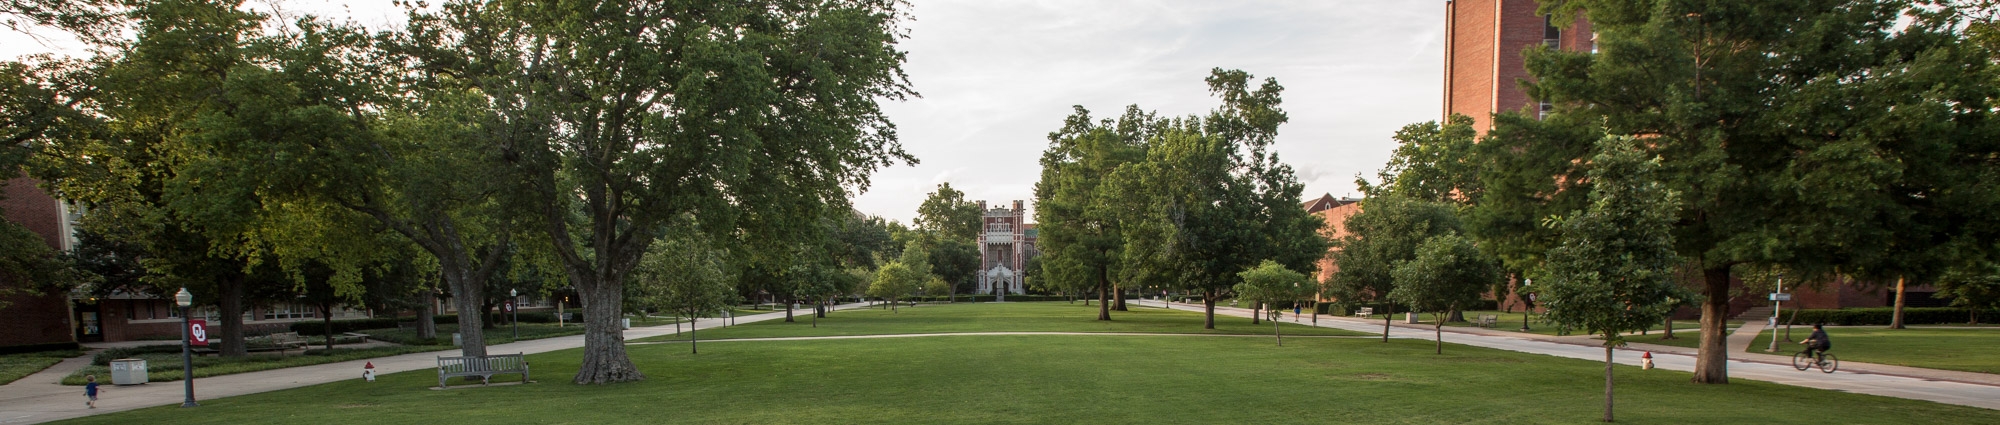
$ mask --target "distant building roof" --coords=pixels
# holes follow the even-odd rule
[[[1321,197],[1303,202],[1302,206],[1309,213],[1314,213],[1358,202],[1361,199],[1349,198],[1333,198],[1329,192]]]

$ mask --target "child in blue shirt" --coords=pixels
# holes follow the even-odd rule
[[[88,398],[86,405],[93,410],[95,407],[94,403],[97,401],[99,392],[99,386],[94,375],[87,375],[86,377],[85,392]]]

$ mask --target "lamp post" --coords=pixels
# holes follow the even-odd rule
[[[181,407],[198,407],[193,394],[191,355],[191,338],[190,329],[191,321],[188,308],[192,305],[193,295],[183,287],[177,293],[174,298],[176,305],[182,309],[183,325],[181,329],[183,334],[183,362],[185,399]]]
[[[1523,321],[1523,325],[1520,331],[1523,332],[1529,332],[1529,313],[1531,312],[1533,304],[1534,294],[1530,293],[1526,295],[1528,302],[1524,304]],[[1531,285],[1531,279],[1523,279],[1523,287]]]
[[[518,311],[520,307],[518,300],[518,289],[510,289],[510,302],[509,309],[512,314],[513,338],[515,341],[519,341],[518,326]]]
[[[1777,274],[1776,285],[1776,292],[1771,296],[1774,306],[1773,314],[1768,322],[1772,332],[1772,337],[1766,352],[1774,352],[1778,351],[1777,345],[1778,341],[1779,333],[1776,325],[1782,310],[1782,296],[1783,292],[1782,281],[1783,273]]]

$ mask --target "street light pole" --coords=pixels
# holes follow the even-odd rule
[[[509,309],[512,314],[513,334],[513,338],[515,341],[519,341],[518,325],[518,311],[520,307],[518,300],[518,289],[510,289],[510,304]]]
[[[1523,315],[1523,325],[1520,331],[1523,332],[1530,332],[1529,323],[1529,315],[1532,309],[1533,295],[1531,292],[1525,299]],[[1531,284],[1531,279],[1523,279],[1522,287],[1524,288]],[[1517,294],[1517,298],[1520,298]]]
[[[184,401],[181,407],[198,407],[199,405],[195,400],[192,379],[191,352],[191,340],[192,336],[190,332],[191,321],[189,310],[193,300],[191,293],[182,287],[175,296],[176,305],[182,309],[183,324],[182,328],[183,340]]]
[[[1780,316],[1782,308],[1782,301],[1777,294],[1783,294],[1782,283],[1782,274],[1778,274],[1776,282],[1776,292],[1772,297],[1774,304],[1773,314],[1769,321],[1769,326],[1772,332],[1772,337],[1766,352],[1774,352],[1778,351],[1777,345],[1778,336],[1777,321]]]

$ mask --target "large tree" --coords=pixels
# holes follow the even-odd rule
[[[776,250],[798,240],[781,234],[806,231],[827,210],[845,210],[846,190],[865,188],[869,172],[898,160],[914,162],[901,148],[879,102],[912,96],[901,68],[906,55],[897,48],[905,15],[901,3],[865,1],[807,2],[781,1],[666,3],[610,0],[560,3],[507,0],[446,3],[437,20],[412,19],[438,33],[436,46],[459,55],[434,55],[425,65],[449,70],[473,81],[507,126],[492,129],[506,136],[494,147],[526,181],[527,205],[584,304],[585,348],[575,383],[604,383],[644,379],[625,354],[619,319],[624,282],[663,224],[689,214],[712,234],[751,235],[741,239]]]
[[[1271,150],[1279,126],[1289,119],[1280,107],[1282,87],[1271,78],[1252,88],[1253,77],[1244,71],[1215,69],[1206,80],[1212,94],[1222,99],[1222,105],[1205,116],[1192,116],[1163,122],[1157,136],[1150,139],[1146,159],[1122,185],[1117,193],[1107,192],[1105,196],[1141,196],[1147,202],[1136,210],[1111,201],[1102,202],[1107,208],[1128,211],[1131,246],[1123,257],[1126,267],[1149,267],[1145,279],[1174,282],[1205,295],[1205,328],[1213,329],[1214,303],[1232,290],[1240,272],[1269,259],[1291,270],[1309,273],[1317,270],[1317,260],[1326,255],[1328,240],[1319,232],[1325,223],[1319,217],[1306,213],[1298,204],[1303,188],[1292,169]]]
[[[1899,120],[1905,111],[1936,110],[1986,111],[1950,106],[1953,102],[1904,102],[1932,85],[1903,84],[1900,70],[1938,45],[1951,43],[1950,23],[1920,17],[1926,12],[1900,0],[1804,1],[1549,0],[1541,11],[1563,17],[1585,12],[1596,36],[1596,52],[1530,48],[1525,59],[1534,81],[1523,84],[1531,96],[1557,105],[1555,123],[1577,126],[1572,131],[1643,137],[1662,161],[1658,179],[1680,195],[1672,230],[1678,253],[1703,268],[1702,335],[1694,382],[1727,383],[1725,331],[1731,288],[1730,266],[1743,263],[1783,264],[1795,270],[1828,270],[1840,265],[1871,265],[1889,275],[1887,263],[1924,268],[1932,261],[1871,261],[1869,251],[1884,245],[1900,245],[1906,254],[1923,243],[1899,243],[1900,238],[1926,239],[1937,232],[1894,224],[1944,192],[1911,191],[1912,187],[1935,187],[1932,178],[1901,171],[1964,169],[1961,165],[1912,161],[1955,138],[1912,138],[1921,129],[1956,126],[1953,121]],[[1591,153],[1569,150],[1572,156],[1536,159],[1543,164],[1585,161]],[[1573,145],[1574,137],[1548,139],[1558,149]],[[1558,173],[1525,177],[1571,182]],[[1519,212],[1495,217],[1525,217]]]
[[[1095,291],[1100,302],[1097,320],[1111,320],[1109,299],[1114,276],[1125,241],[1121,211],[1101,202],[1101,187],[1105,178],[1119,167],[1145,158],[1145,140],[1156,128],[1155,117],[1134,107],[1127,107],[1124,115],[1116,120],[1093,121],[1088,111],[1078,105],[1061,129],[1049,134],[1050,146],[1043,154],[1041,179],[1035,186],[1036,219],[1039,229],[1038,248],[1044,258],[1042,265],[1057,282],[1067,283],[1070,290],[1088,288]]]
[[[953,188],[947,181],[939,185],[937,190],[929,194],[918,208],[915,223],[916,227],[944,239],[973,240],[981,230],[982,213],[977,203],[966,201],[964,193]]]

